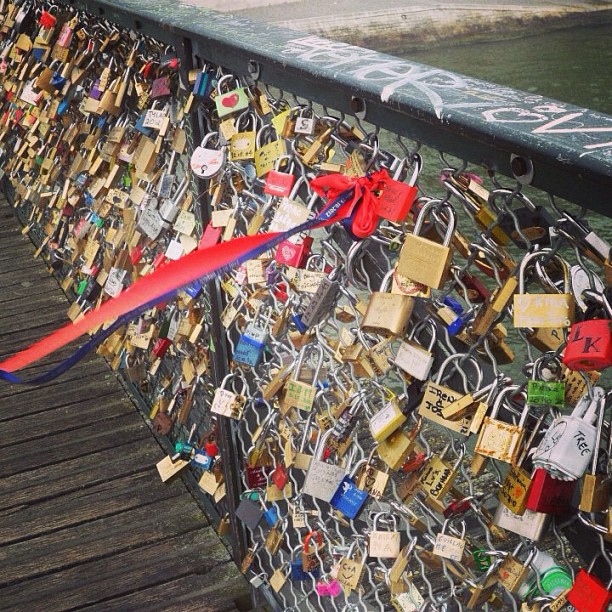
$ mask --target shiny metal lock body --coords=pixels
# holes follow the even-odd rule
[[[519,284],[518,293],[514,295],[513,323],[516,328],[548,328],[569,327],[574,320],[575,312],[575,300],[570,291],[569,270],[566,262],[557,256],[553,256],[553,260],[561,265],[564,271],[564,293],[525,294],[525,273],[529,264],[552,254],[551,250],[542,250],[527,255],[523,258],[519,270]]]
[[[518,386],[510,386],[500,392],[495,401],[491,415],[484,418],[474,450],[479,454],[509,463],[514,463],[518,456],[525,433],[525,424],[529,410],[529,404],[525,403],[518,425],[507,423],[496,418],[506,395],[520,391]]]
[[[392,277],[393,271],[390,271],[384,278],[381,285],[381,290],[371,294],[367,309],[360,326],[363,331],[388,335],[401,336],[405,331],[413,311],[414,301],[410,296],[386,292]]]
[[[433,350],[437,340],[437,329],[435,323],[430,319],[426,319],[418,322],[413,328],[408,338],[400,343],[394,361],[395,365],[411,376],[419,380],[424,381],[428,379],[434,360]],[[427,349],[416,343],[414,339],[426,325],[430,328],[432,336],[429,345]]]
[[[456,218],[453,208],[448,204],[444,204],[439,200],[430,200],[420,211],[412,234],[407,234],[402,247],[397,267],[398,273],[416,282],[421,283],[431,288],[439,289],[444,285],[452,258],[451,244],[455,230]],[[425,219],[435,208],[443,208],[447,211],[449,222],[442,245],[419,235]]]

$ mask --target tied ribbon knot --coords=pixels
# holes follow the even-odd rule
[[[341,174],[330,174],[314,178],[310,181],[310,185],[317,194],[331,201],[347,196],[351,198],[338,210],[338,216],[344,219],[343,223],[346,229],[357,239],[362,239],[372,235],[377,228],[381,218],[377,213],[378,203],[375,193],[383,190],[391,179],[387,171],[383,169],[358,177],[351,177]]]

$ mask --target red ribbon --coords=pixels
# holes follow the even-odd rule
[[[265,233],[252,236],[243,236],[193,252],[181,258],[156,268],[154,272],[139,279],[118,296],[105,302],[98,308],[89,312],[73,323],[69,323],[33,344],[26,349],[0,363],[0,370],[15,372],[39,360],[98,326],[113,320],[198,279],[219,272],[223,272],[231,265],[251,251],[263,248],[269,242],[279,237],[281,233]],[[332,201],[342,193],[354,188],[353,199],[341,206],[334,214],[318,221],[316,228],[348,218],[353,213],[352,232],[361,239],[370,235],[376,230],[379,218],[375,211],[376,205],[373,190],[381,188],[389,177],[385,170],[363,177],[353,178],[340,175],[330,175],[314,179],[311,183],[314,190]]]
[[[320,176],[310,181],[310,185],[318,195],[333,200],[342,193],[350,189],[354,189],[353,199],[346,206],[346,212],[343,216],[348,217],[352,215],[351,226],[351,231],[357,238],[365,238],[371,235],[376,229],[381,218],[376,212],[377,208],[377,200],[373,192],[383,190],[390,178],[386,170],[382,169],[360,177],[351,177],[341,174],[332,174]]]

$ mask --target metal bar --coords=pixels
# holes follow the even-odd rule
[[[137,0],[61,0],[124,26],[130,27],[169,43],[179,38],[191,38],[195,53],[238,74],[249,74],[249,62],[255,62],[261,79],[267,83],[344,112],[351,112],[365,103],[367,121],[506,175],[512,177],[511,154],[533,161],[533,186],[606,215],[612,214],[606,204],[612,182],[612,117],[583,108],[358,47],[201,8],[179,5],[169,0],[157,0],[145,4]]]
[[[230,509],[229,516],[231,527],[231,541],[233,558],[238,566],[246,555],[248,546],[245,528],[235,515],[236,508],[240,502],[240,479],[239,448],[233,426],[229,419],[219,419],[218,428],[219,443],[223,459],[223,469],[227,500]],[[212,328],[212,337],[216,339],[214,351],[211,360],[211,377],[214,385],[219,386],[228,371],[229,358],[227,342],[221,340],[226,338],[226,332],[221,323],[221,314],[224,306],[219,282],[214,280],[206,284],[206,290],[210,297]],[[189,71],[199,67],[200,61],[195,52],[189,38],[185,38],[177,52],[180,58],[185,79]],[[204,180],[197,179],[198,211],[203,229],[210,220],[211,211]],[[198,111],[194,109],[189,116],[194,143],[201,141],[204,135]]]

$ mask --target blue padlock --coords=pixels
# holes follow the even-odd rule
[[[200,449],[195,449],[195,453],[191,459],[191,463],[194,467],[198,467],[206,470],[210,470],[213,462],[213,458],[208,455],[204,450]]]
[[[351,474],[344,476],[337,489],[330,501],[330,505],[339,511],[345,516],[350,519],[355,519],[363,507],[368,497],[368,493],[358,488],[354,480],[355,475],[359,467],[366,463],[366,459],[358,462]]]
[[[278,522],[279,518],[278,511],[274,505],[270,508],[265,510],[264,514],[264,518],[269,526],[272,527]]]
[[[259,310],[253,320],[247,326],[244,332],[241,336],[237,344],[232,357],[234,362],[253,367],[258,365],[262,357],[269,336],[268,327],[271,316],[271,314],[264,318],[263,313]]]
[[[291,580],[296,581],[303,581],[308,579],[313,578],[317,579],[320,574],[320,570],[321,569],[317,568],[310,572],[305,572],[303,568],[302,558],[296,559],[298,560],[290,562],[290,576]]]

